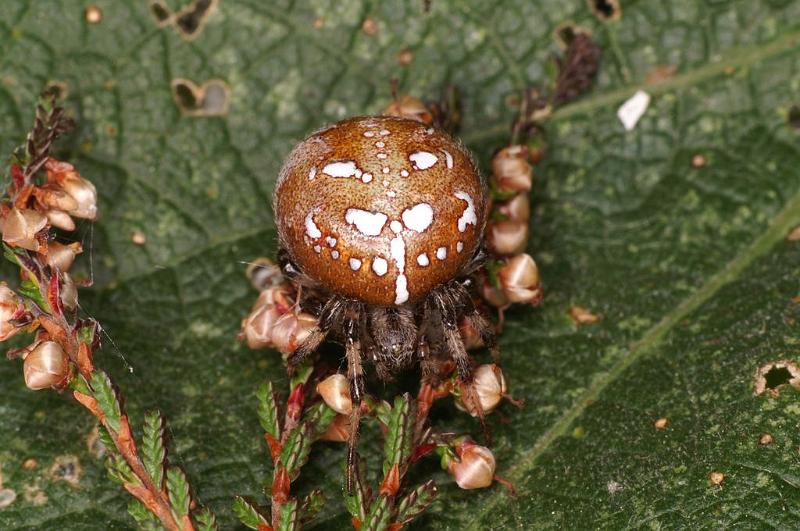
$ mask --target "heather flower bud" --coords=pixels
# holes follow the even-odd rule
[[[89,181],[75,174],[64,180],[61,185],[65,192],[75,199],[77,206],[71,209],[66,209],[70,214],[76,217],[94,220],[97,215],[97,194],[95,186]]]
[[[350,429],[350,420],[349,415],[337,414],[334,419],[323,434],[320,437],[321,440],[336,442],[344,442],[348,440]]]
[[[503,220],[490,223],[487,229],[487,243],[491,251],[499,255],[509,255],[523,252],[527,246],[528,240],[528,222],[509,220]]]
[[[253,260],[248,266],[246,270],[246,276],[251,281],[251,285],[256,289],[260,291],[282,284],[285,280],[282,274],[280,267],[269,259],[265,257],[260,257]]]
[[[496,464],[495,459],[491,451],[487,448],[482,446],[472,444],[461,448],[459,459],[451,461],[448,468],[451,474],[460,488],[467,490],[487,487],[491,485],[493,481]]]
[[[64,230],[71,231],[75,229],[75,224],[71,217],[66,212],[59,210],[51,209],[46,212],[46,216],[51,225]]]
[[[68,211],[76,209],[78,206],[77,200],[63,190],[58,188],[53,185],[45,185],[35,189],[34,194],[40,203],[49,209],[65,210]]]
[[[261,291],[251,311],[252,312],[263,306],[267,306],[274,307],[281,315],[289,311],[294,304],[294,301],[292,297],[293,293],[290,287],[287,283],[281,283],[267,288]]]
[[[260,306],[250,313],[242,322],[241,335],[245,338],[249,348],[254,349],[264,348],[272,346],[272,331],[276,321],[281,317],[281,313],[272,305],[265,304]]]
[[[39,243],[36,238],[36,234],[47,226],[47,218],[42,214],[34,210],[12,208],[9,212],[7,217],[4,221],[3,228],[3,239],[6,243],[33,251],[39,251]]]
[[[62,280],[60,288],[60,300],[65,309],[69,311],[73,311],[77,308],[78,302],[78,294],[77,289],[71,277],[68,273],[64,272],[62,274]]]
[[[520,193],[516,195],[511,199],[496,206],[496,211],[506,219],[514,221],[527,222],[530,218],[530,200],[527,194]]]
[[[490,413],[497,407],[503,398],[507,391],[506,382],[500,368],[494,364],[485,364],[477,367],[474,372],[472,385],[484,414]],[[462,395],[462,402],[473,417],[478,417],[478,412],[465,401]]]
[[[384,114],[392,116],[396,116],[414,120],[430,125],[433,121],[433,117],[430,111],[421,100],[411,96],[406,95],[394,99],[393,102],[384,109]]]
[[[532,167],[528,161],[528,150],[526,146],[519,145],[505,147],[501,150],[493,157],[491,165],[497,189],[503,192],[517,192],[530,190],[532,186]]]
[[[68,375],[69,371],[68,357],[59,344],[53,341],[43,341],[35,344],[25,357],[23,367],[24,379],[27,387],[33,390],[37,390],[60,385],[64,382]]]
[[[348,415],[352,412],[352,406],[349,382],[345,376],[337,373],[330,376],[318,384],[316,388],[318,392],[326,404],[339,414]]]
[[[79,242],[75,242],[67,245],[56,242],[51,242],[48,246],[47,264],[63,272],[68,271],[75,259],[76,255],[83,251]]]
[[[0,282],[0,341],[3,341],[11,337],[21,330],[11,322],[18,310],[20,302],[14,291],[9,288],[5,282]]]
[[[501,283],[503,292],[511,303],[538,303],[542,294],[540,284],[538,267],[531,256],[527,254],[519,254],[507,260],[500,268],[497,273]]]
[[[481,295],[486,302],[492,306],[498,308],[507,308],[511,303],[501,288],[495,287],[487,276],[483,276],[481,279],[480,288]]]
[[[295,351],[300,344],[318,324],[318,319],[312,315],[302,312],[298,313],[290,312],[281,316],[273,325],[271,340],[275,349],[284,354],[289,354]]]

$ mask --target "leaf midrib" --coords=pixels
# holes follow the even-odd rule
[[[588,405],[596,401],[605,389],[631,365],[654,351],[664,338],[676,325],[710,299],[724,286],[737,279],[753,261],[765,254],[786,237],[789,231],[800,223],[800,191],[797,191],[787,202],[773,219],[764,232],[760,235],[707,281],[662,318],[657,324],[647,330],[639,340],[630,345],[628,352],[624,355],[602,376],[593,381],[576,401],[554,421],[550,428],[541,435],[530,449],[522,454],[508,471],[508,478],[513,481],[519,481],[535,464],[539,457],[547,451],[557,439],[566,434],[573,423],[585,410]],[[495,510],[505,493],[497,490],[477,514],[469,529],[478,529],[485,516]]]

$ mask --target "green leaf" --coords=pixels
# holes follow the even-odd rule
[[[203,507],[193,513],[194,518],[197,523],[197,529],[200,531],[219,531],[219,526],[215,515],[210,509]]]
[[[280,430],[278,414],[278,407],[275,398],[272,382],[269,381],[259,386],[256,394],[258,401],[258,413],[259,421],[264,431],[269,434],[276,440],[280,440]]]
[[[256,505],[239,496],[234,497],[233,512],[238,519],[246,526],[252,529],[257,529],[259,524],[269,524],[269,520],[260,512]]]
[[[370,509],[360,529],[367,531],[383,531],[387,529],[391,519],[391,500],[389,496],[381,494],[370,504]]]
[[[397,502],[397,522],[407,524],[424,512],[434,500],[437,494],[437,488],[433,480],[429,480],[416,488]]]
[[[166,478],[166,484],[171,508],[179,521],[189,513],[190,504],[191,500],[189,490],[189,486],[184,472],[179,467],[171,466],[167,469]]]
[[[302,420],[309,424],[310,430],[311,438],[315,440],[323,434],[336,416],[336,412],[323,402],[320,402],[307,409]]]
[[[121,409],[118,397],[111,381],[106,373],[99,370],[92,373],[91,378],[91,382],[92,395],[97,401],[100,408],[104,414],[109,427],[115,432],[119,432],[121,417]]]
[[[161,487],[164,477],[164,471],[166,463],[166,450],[164,444],[164,419],[159,410],[155,410],[146,412],[143,430],[142,446],[140,452],[144,466],[154,485]]]
[[[800,87],[800,4],[786,0],[623,2],[619,21],[597,20],[585,0],[436,1],[426,2],[307,2],[220,1],[201,32],[188,42],[171,26],[159,28],[145,2],[3,0],[0,24],[0,160],[24,140],[40,90],[52,79],[68,85],[67,108],[78,128],[55,149],[98,187],[99,218],[59,237],[85,244],[72,270],[95,283],[79,290],[81,307],[103,325],[103,349],[93,359],[122,388],[132,418],[157,405],[170,420],[168,433],[200,499],[209,500],[225,530],[236,525],[229,501],[234,493],[257,495],[268,471],[253,393],[265,379],[281,390],[289,388],[279,353],[249,350],[234,339],[257,294],[244,276],[244,263],[262,255],[275,258],[277,242],[269,199],[283,159],[304,134],[345,116],[378,112],[391,100],[391,79],[397,78],[399,92],[435,100],[446,83],[457,85],[463,97],[461,136],[486,174],[493,151],[508,143],[514,100],[529,82],[545,87],[555,28],[568,20],[587,28],[605,52],[596,84],[587,95],[555,111],[543,128],[546,147],[535,171],[528,251],[539,264],[546,297],[538,308],[515,307],[506,312],[499,347],[510,394],[526,401],[523,410],[504,405],[488,418],[499,475],[512,479],[518,495],[511,499],[502,486],[462,492],[444,470],[434,476],[441,493],[419,524],[430,529],[641,527],[681,528],[796,527],[800,490],[797,486],[797,395],[788,387],[775,396],[753,396],[753,374],[769,360],[798,360],[798,244],[784,238],[800,221],[800,138],[786,118]],[[0,363],[0,452],[5,486],[18,492],[17,501],[0,511],[0,528],[133,529],[128,494],[108,480],[102,461],[89,452],[85,440],[95,421],[64,394],[25,389],[19,362]],[[303,493],[320,487],[330,496],[317,527],[345,528],[350,518],[341,500],[343,444],[317,444],[301,474]],[[228,113],[221,117],[182,116],[169,87],[175,79],[222,80],[231,88]],[[43,480],[49,503],[34,506],[20,494],[65,453],[81,460],[80,488]],[[441,400],[432,417],[437,428],[481,438],[477,422]],[[652,94],[651,105],[633,131],[623,131],[615,111],[640,87]],[[365,420],[358,451],[380,472],[382,436]],[[379,383],[367,363],[368,391],[390,401],[398,388],[415,391],[413,373],[408,386]],[[575,325],[567,313],[574,303],[603,317],[593,325]],[[89,2],[103,7],[103,22],[90,26],[83,17]],[[675,75],[648,85],[647,76],[659,65],[673,66]],[[709,486],[708,475],[716,469],[726,475],[721,486]],[[378,23],[375,36],[361,30],[366,16]],[[395,58],[406,47],[414,61],[402,67]],[[16,271],[7,264],[2,278],[16,286]],[[147,235],[144,246],[130,241],[134,230]],[[31,456],[40,464],[33,472],[21,466]],[[763,432],[773,435],[772,445],[757,444]],[[700,153],[707,163],[693,168],[691,160]],[[663,431],[653,426],[661,416],[669,420]],[[174,11],[191,1],[166,2]]]
[[[106,465],[109,477],[121,484],[130,484],[137,485],[140,483],[123,457],[117,454],[112,454],[106,461]]]
[[[317,515],[326,503],[326,498],[324,494],[320,489],[314,490],[304,497],[301,505],[299,511],[302,526],[307,526]]]
[[[384,448],[383,475],[385,475],[394,464],[403,466],[411,454],[414,425],[414,416],[410,397],[407,393],[397,397],[396,396],[387,427],[387,432]]]
[[[156,517],[138,500],[135,499],[128,503],[128,512],[142,529],[161,529],[160,523]]]
[[[280,513],[277,531],[294,531],[299,529],[300,522],[298,504],[297,500],[294,498],[290,498],[280,506]]]
[[[300,468],[307,462],[314,439],[314,431],[312,425],[307,422],[303,422],[291,430],[283,445],[280,456],[280,460],[289,475],[291,481],[294,481],[298,476],[300,472]]]

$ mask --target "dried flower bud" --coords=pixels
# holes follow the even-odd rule
[[[519,254],[507,260],[498,271],[498,277],[501,283],[503,292],[511,303],[538,303],[542,296],[538,268],[532,257],[527,254]]]
[[[520,253],[526,249],[528,242],[528,225],[527,221],[501,220],[503,221],[491,222],[487,228],[487,244],[491,251],[499,255],[508,255]]]
[[[70,275],[66,272],[62,272],[62,280],[60,288],[60,300],[65,309],[69,311],[73,311],[77,308],[78,302],[78,294],[77,289]]]
[[[318,384],[316,388],[318,392],[326,404],[339,414],[348,415],[352,412],[352,406],[349,382],[345,376],[337,373],[330,376]]]
[[[459,487],[466,490],[488,487],[492,484],[496,465],[495,459],[492,453],[488,448],[473,444],[463,446],[460,452],[459,460],[453,460],[449,465],[449,471],[453,476]]]
[[[75,224],[71,217],[66,212],[59,210],[51,209],[46,212],[46,217],[53,226],[64,230],[71,231],[75,229]]]
[[[42,341],[34,346],[25,357],[23,367],[24,379],[27,387],[33,390],[37,390],[60,385],[64,383],[69,373],[68,357],[59,344],[53,341]]]
[[[503,398],[507,391],[506,383],[501,369],[496,364],[484,364],[477,367],[473,374],[473,390],[474,390],[484,414],[490,413],[497,407]],[[474,407],[469,406],[462,395],[461,399],[463,404],[473,417],[477,417],[478,414]]]
[[[36,234],[47,226],[47,218],[42,214],[34,210],[12,208],[9,212],[7,217],[4,221],[3,228],[3,239],[6,243],[33,251],[38,251],[40,244],[36,238]]]
[[[480,291],[483,298],[487,303],[496,308],[507,308],[511,303],[508,299],[503,290],[493,285],[489,277],[484,274],[480,279]]]
[[[281,271],[280,267],[271,260],[265,257],[258,257],[248,264],[246,271],[247,278],[251,281],[251,285],[259,291],[282,284],[285,279]]]
[[[497,204],[496,208],[497,212],[509,220],[524,222],[528,222],[530,218],[530,200],[528,195],[520,193],[516,195],[511,199],[503,203]]]
[[[242,321],[241,334],[246,340],[249,348],[254,349],[264,348],[272,346],[272,331],[277,320],[281,317],[281,313],[273,305],[264,304],[254,310]]]
[[[76,217],[92,220],[96,219],[97,213],[97,194],[95,186],[89,181],[75,174],[68,179],[62,181],[61,185],[65,192],[75,199],[77,203],[77,207],[72,209],[66,209],[70,214]]]
[[[348,440],[350,428],[350,420],[349,415],[337,414],[334,419],[323,434],[320,437],[321,440],[336,442],[344,442]]]
[[[491,165],[493,174],[498,190],[505,192],[517,192],[530,190],[532,186],[532,178],[533,170],[528,160],[528,148],[523,145],[514,145],[502,149],[493,157]]]
[[[309,334],[318,324],[318,319],[310,314],[302,312],[298,313],[290,312],[281,316],[274,324],[272,331],[271,340],[274,348],[284,354],[289,354],[295,351],[297,348]]]
[[[292,288],[286,282],[265,288],[259,295],[251,310],[251,313],[263,306],[267,306],[275,308],[281,316],[289,311],[294,304]]]
[[[432,124],[433,120],[433,116],[427,106],[420,100],[411,96],[405,95],[394,99],[384,110],[383,114],[392,116],[396,116],[414,120],[427,124]]]
[[[5,282],[0,282],[0,341],[4,341],[19,332],[21,329],[10,322],[15,316],[20,306],[20,301],[14,291],[9,288]]]
[[[68,271],[75,259],[76,255],[83,251],[79,242],[74,242],[70,244],[63,244],[56,242],[51,242],[48,246],[47,264],[63,272]]]
[[[39,202],[48,209],[53,209],[70,211],[76,209],[78,206],[76,199],[61,189],[51,184],[38,187],[34,190],[34,194]]]
[[[470,350],[480,348],[484,346],[484,344],[478,332],[472,324],[469,319],[464,318],[458,323],[459,331],[463,342],[466,349]]]

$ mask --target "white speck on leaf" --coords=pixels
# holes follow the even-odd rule
[[[646,92],[640,89],[636,93],[622,104],[617,111],[617,116],[622,123],[625,129],[629,131],[635,128],[639,120],[644,114],[649,106],[652,97]]]

